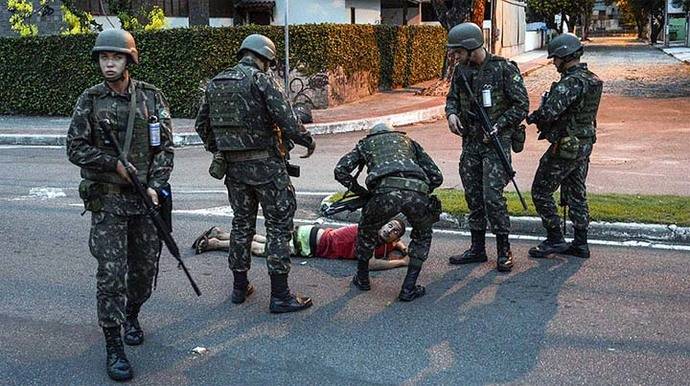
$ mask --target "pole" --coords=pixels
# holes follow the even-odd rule
[[[284,27],[285,34],[284,41],[285,39],[285,85],[286,95],[289,97],[290,92],[289,87],[289,74],[290,70],[289,57],[289,0],[285,0],[285,22],[284,20],[285,28]]]
[[[666,0],[664,3],[664,46],[667,47],[670,45],[669,34],[670,28],[669,23],[668,2],[671,0]]]

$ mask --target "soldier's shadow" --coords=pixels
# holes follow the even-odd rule
[[[429,351],[439,347],[444,348],[446,357],[441,370],[435,372],[428,369],[441,368],[433,354],[428,354],[427,368],[420,368],[415,375],[406,379],[433,383],[442,382],[451,374],[462,374],[464,383],[500,383],[517,381],[534,369],[547,335],[547,330],[559,307],[558,297],[563,286],[582,266],[583,259],[560,256],[555,256],[549,259],[531,260],[532,267],[514,274],[506,275],[497,272],[493,269],[472,278],[466,278],[460,288],[452,288],[441,296],[430,306],[448,310],[443,314],[437,313],[438,317],[427,320],[427,329],[437,333],[420,337]],[[443,278],[431,284],[441,284],[456,273],[449,271]]]

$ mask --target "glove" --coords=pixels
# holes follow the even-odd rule
[[[307,153],[304,155],[299,157],[302,158],[308,158],[314,153],[316,146],[316,144],[314,140],[312,139],[310,146],[307,149]]]
[[[361,196],[365,196],[369,194],[369,191],[365,188],[360,185],[356,182],[353,182],[351,185],[349,190],[356,195]]]
[[[533,124],[537,123],[540,119],[540,115],[539,110],[535,110],[535,111],[528,115],[526,119],[526,122],[529,124]]]

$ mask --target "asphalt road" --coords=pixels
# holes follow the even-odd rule
[[[209,158],[198,149],[178,150],[173,182],[176,199],[175,234],[189,268],[204,294],[196,298],[170,256],[164,253],[157,290],[142,312],[141,321],[147,334],[145,345],[127,350],[135,370],[135,384],[476,384],[514,383],[531,384],[687,384],[690,368],[690,253],[593,245],[593,259],[557,258],[539,261],[525,257],[531,242],[513,241],[517,264],[511,274],[498,274],[490,264],[456,267],[447,265],[447,257],[467,247],[467,237],[438,231],[419,283],[427,286],[427,296],[408,304],[395,301],[404,273],[403,269],[372,274],[373,290],[363,294],[348,285],[354,262],[294,259],[290,280],[293,290],[313,297],[315,306],[305,312],[285,315],[268,314],[269,285],[264,260],[255,257],[250,276],[258,290],[243,306],[232,305],[229,300],[231,281],[224,252],[195,256],[189,246],[195,237],[211,225],[229,225],[230,218],[214,208],[227,204],[220,184],[205,174]],[[6,253],[0,254],[0,384],[108,384],[104,369],[105,352],[95,313],[95,261],[88,253],[88,216],[81,217],[76,188],[79,170],[66,162],[63,149],[0,149],[0,247]],[[298,219],[313,220],[322,193],[334,189],[329,169],[319,173],[311,169],[295,185],[300,192]],[[190,353],[197,346],[210,350],[204,356]]]

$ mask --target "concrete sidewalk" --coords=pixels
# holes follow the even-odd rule
[[[690,47],[683,46],[675,47],[667,47],[659,46],[660,49],[667,54],[687,64],[690,64]]]
[[[367,129],[379,122],[385,122],[395,126],[402,126],[437,119],[444,116],[445,97],[414,95],[429,82],[407,88],[382,92],[363,98],[355,102],[323,110],[314,110],[314,124],[306,126],[313,135],[358,131]],[[64,146],[70,117],[62,117],[0,116],[0,145],[49,146]],[[200,145],[201,141],[194,129],[194,119],[174,118],[173,122],[174,132],[174,142],[176,146]],[[527,74],[547,64],[546,51],[538,50],[516,56],[511,59],[517,62],[523,74]]]

